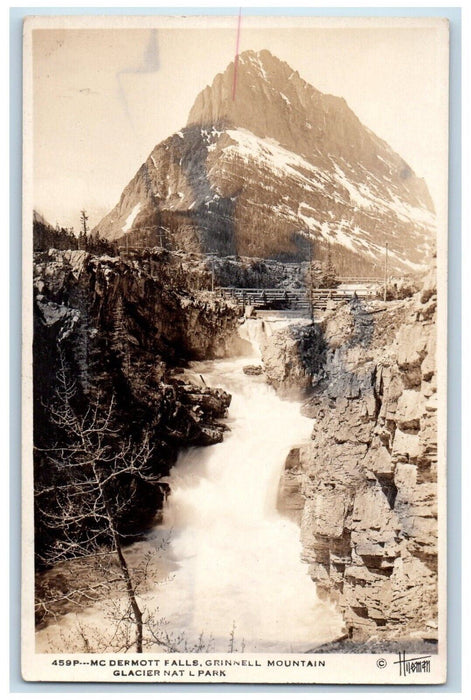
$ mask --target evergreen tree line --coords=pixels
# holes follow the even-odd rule
[[[83,250],[96,255],[106,254],[111,255],[117,255],[117,250],[116,245],[99,236],[99,233],[91,234],[80,231],[79,236],[75,235],[73,227],[69,228],[62,227],[58,225],[54,227],[46,223],[38,221],[33,221],[33,247],[34,251],[46,251],[52,248],[63,250]]]

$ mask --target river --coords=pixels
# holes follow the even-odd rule
[[[224,442],[209,447],[193,448],[183,452],[168,477],[171,493],[165,505],[162,522],[151,531],[145,541],[134,544],[126,550],[127,557],[134,567],[150,553],[157,552],[160,565],[155,584],[141,596],[142,606],[153,614],[153,622],[171,638],[190,650],[202,639],[205,651],[283,652],[306,651],[316,645],[337,638],[342,631],[342,620],[331,604],[319,600],[307,566],[301,560],[300,532],[297,524],[278,513],[276,508],[277,490],[285,459],[291,447],[308,441],[314,423],[301,415],[299,403],[281,400],[260,376],[246,376],[243,366],[258,359],[255,346],[255,357],[193,363],[191,370],[204,378],[207,386],[222,387],[232,395]],[[70,613],[37,634],[38,650],[54,650],[57,634],[64,639],[64,628],[70,633],[77,616],[83,629],[92,624],[105,637],[103,604],[98,604],[77,615]],[[254,323],[252,333],[258,329]]]

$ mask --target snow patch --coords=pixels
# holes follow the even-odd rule
[[[320,222],[316,218],[305,213],[303,213],[303,209],[307,209],[312,211],[316,211],[304,203],[300,203],[298,207],[298,211],[297,215],[307,226],[311,230],[313,229],[319,232],[323,235],[322,226]]]
[[[226,132],[235,143],[227,146],[223,149],[226,153],[234,153],[245,162],[256,161],[261,165],[273,171],[283,177],[294,177],[305,184],[305,189],[312,190],[314,188],[323,189],[323,182],[326,178],[323,172],[300,156],[284,148],[275,140],[271,138],[261,138],[244,129],[233,129]]]
[[[383,162],[389,169],[390,172],[391,170],[391,164],[383,158],[381,156],[377,155],[377,159]]]
[[[350,236],[349,236],[339,227],[335,233],[336,239],[336,243],[337,243],[351,250],[351,251],[355,251],[355,247]]]
[[[348,191],[351,201],[363,208],[370,208],[372,204],[370,200],[363,196],[357,188],[350,182],[345,174],[339,166],[334,162],[334,167],[336,174],[336,178],[339,183]]]
[[[134,222],[134,221],[141,209],[141,203],[138,203],[133,209],[127,218],[125,222],[125,224],[122,228],[122,232],[126,233],[130,230]]]
[[[268,80],[268,77],[263,65],[262,61],[261,61],[259,56],[257,54],[258,65],[260,69],[260,71],[262,75],[265,80]]]
[[[392,202],[391,208],[394,210],[399,219],[407,222],[411,221],[424,224],[426,226],[434,228],[435,224],[435,218],[432,212],[426,209],[422,209],[409,204],[401,200],[393,193],[389,192]]]
[[[254,64],[259,70],[264,79],[267,80],[268,78],[262,62],[260,58],[258,51],[254,56],[250,55],[247,56],[248,59],[250,63]],[[242,62],[245,60],[241,57],[238,59]]]
[[[398,219],[406,223],[413,223],[419,226],[427,227],[433,230],[435,227],[435,217],[433,213],[426,208],[420,208],[412,205],[399,198],[391,189],[386,190],[390,200],[384,199],[376,195],[367,184],[362,183],[356,186],[349,180],[342,169],[333,161],[335,172],[335,179],[348,191],[351,202],[359,207],[369,209],[375,209],[384,212],[393,212]],[[382,180],[375,177],[380,184]],[[384,177],[383,180],[389,180],[389,178]],[[373,185],[370,178],[369,183]]]

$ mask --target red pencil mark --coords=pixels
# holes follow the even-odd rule
[[[237,80],[237,70],[238,66],[239,48],[240,39],[241,17],[241,8],[239,9],[238,26],[237,31],[236,50],[234,64],[234,79],[233,84],[232,99],[235,99],[236,86]]]

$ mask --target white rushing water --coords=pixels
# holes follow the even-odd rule
[[[319,600],[307,566],[302,560],[299,526],[276,511],[276,502],[279,480],[286,457],[291,447],[308,441],[313,425],[312,420],[302,417],[298,403],[282,401],[260,376],[246,376],[241,369],[251,360],[247,358],[193,363],[192,370],[203,377],[208,386],[221,387],[233,395],[227,422],[229,429],[222,443],[208,447],[190,449],[182,453],[167,479],[172,491],[165,506],[162,523],[150,532],[146,542],[138,543],[127,549],[127,555],[133,564],[148,551],[158,550],[172,573],[142,597],[147,609],[153,602],[158,608],[158,616],[167,619],[166,631],[172,634],[182,633],[190,648],[202,634],[205,640],[212,639],[210,651],[228,651],[232,632],[234,639],[233,649],[239,651],[306,651],[315,645],[336,638],[342,632],[342,620],[332,605]],[[85,614],[97,624],[100,612],[96,607]],[[252,336],[261,330],[255,322],[249,329]],[[159,550],[160,543],[167,538],[170,544],[164,551]]]
[[[177,626],[194,636],[201,632],[214,638],[217,650],[226,650],[233,623],[238,642],[244,641],[246,651],[305,650],[316,643],[332,639],[340,633],[341,623],[331,606],[318,601],[314,586],[300,557],[299,527],[276,511],[277,488],[285,459],[291,447],[308,440],[313,422],[301,416],[298,404],[281,401],[261,378],[247,377],[241,370],[247,359],[217,362],[213,366],[200,364],[194,369],[203,374],[209,386],[221,386],[232,394],[229,425],[231,430],[220,445],[192,450],[181,456],[170,477],[172,493],[165,510],[163,527],[171,530],[171,555],[179,566],[173,579],[160,592],[160,609],[169,620],[178,617]]]

